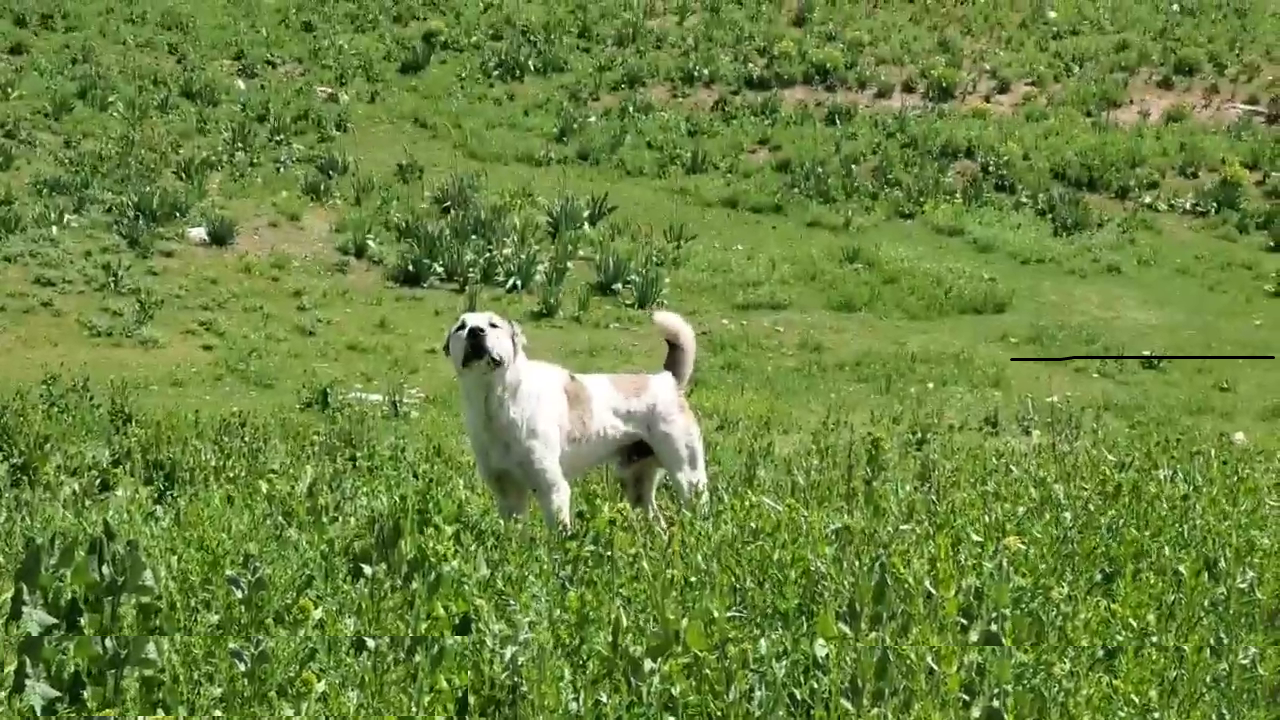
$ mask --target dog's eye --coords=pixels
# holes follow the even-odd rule
[[[498,323],[494,321],[491,320],[489,323],[489,327],[492,329],[497,329],[500,327]]]
[[[452,331],[452,333],[456,333],[461,331],[465,327],[465,322],[459,322]]]

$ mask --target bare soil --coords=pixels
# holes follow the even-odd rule
[[[256,255],[265,255],[275,251],[307,259],[336,254],[333,244],[329,214],[323,210],[313,209],[304,214],[297,223],[264,216],[256,217],[242,228],[235,247],[242,253]]]
[[[1136,125],[1146,118],[1151,122],[1159,121],[1170,109],[1185,105],[1194,121],[1222,125],[1232,123],[1246,111],[1240,107],[1239,97],[1245,94],[1245,89],[1224,88],[1217,94],[1210,92],[1208,83],[1194,83],[1189,87],[1166,90],[1159,88],[1152,77],[1137,77],[1130,84],[1127,104],[1111,113],[1111,121],[1124,126]],[[926,107],[930,104],[918,93],[904,93],[898,87],[890,97],[878,97],[872,90],[860,91],[849,88],[829,90],[808,85],[795,85],[777,91],[786,107],[818,106],[833,102],[866,108],[898,110]],[[984,108],[996,114],[1009,114],[1028,102],[1039,102],[1061,91],[1060,85],[1041,89],[1024,82],[1015,83],[1007,93],[997,94],[990,80],[982,80],[975,88],[952,103],[965,108]],[[656,83],[643,91],[656,103],[709,111],[720,98],[735,94],[721,86],[701,86],[690,91]],[[622,95],[608,94],[592,104],[597,109],[616,106]],[[760,91],[740,91],[737,95],[761,97],[768,93]]]

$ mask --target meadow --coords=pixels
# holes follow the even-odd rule
[[[396,714],[513,717],[1272,718],[1280,705],[1279,368],[1275,361],[1168,359],[1170,355],[1274,355],[1280,312],[1280,5],[1261,1],[1088,3],[542,2],[88,2],[15,0],[0,15],[0,602],[0,709],[10,715]],[[659,493],[667,534],[630,512],[605,469],[575,485],[575,532],[557,539],[534,521],[504,527],[475,472],[442,339],[459,311],[485,307],[521,320],[533,353],[585,371],[658,370],[664,349],[648,318],[656,306],[681,312],[701,333],[690,401],[705,423],[713,504],[707,517],[682,516],[665,484]],[[1144,359],[1012,363],[1009,358],[1133,355]]]

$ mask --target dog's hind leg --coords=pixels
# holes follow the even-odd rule
[[[501,517],[505,520],[521,519],[527,517],[528,511],[528,497],[529,493],[527,489],[512,483],[503,493],[497,496],[496,501],[498,511]]]
[[[632,508],[645,514],[661,528],[665,528],[665,524],[656,506],[655,497],[658,475],[663,469],[656,457],[651,455],[645,458],[628,462],[624,460],[619,462],[616,468],[625,498]]]
[[[500,517],[505,521],[526,517],[528,512],[529,488],[510,472],[504,471],[492,471],[486,475],[485,480],[493,495]]]

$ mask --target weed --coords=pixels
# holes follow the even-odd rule
[[[594,285],[596,292],[603,296],[618,296],[634,275],[632,259],[619,232],[611,232],[602,237],[597,245],[595,261],[596,277]]]
[[[591,286],[585,283],[577,286],[574,293],[574,302],[573,319],[579,323],[584,322],[590,313],[594,293]]]
[[[668,278],[665,271],[654,255],[647,255],[639,264],[632,283],[632,303],[636,309],[644,310],[657,306],[665,295]]]
[[[538,287],[535,310],[536,315],[541,318],[555,318],[560,316],[563,303],[564,288],[563,279],[551,277],[543,280]]]
[[[21,208],[11,204],[2,204],[0,208],[0,241],[6,240],[17,235],[24,230],[27,224],[27,219]]]

